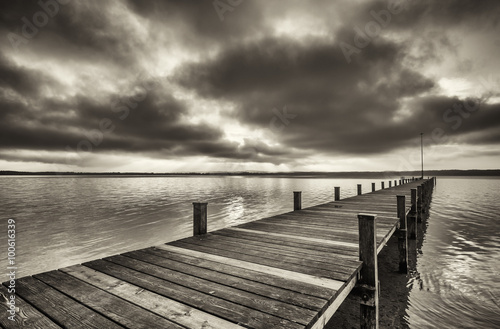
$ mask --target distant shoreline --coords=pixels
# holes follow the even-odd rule
[[[161,173],[120,172],[55,172],[51,171],[39,172],[13,171],[0,171],[0,176],[124,176],[170,177],[185,176],[259,176],[282,177],[313,178],[350,178],[395,177],[421,177],[420,171],[397,171],[373,172],[369,171],[347,172],[205,172]],[[424,176],[500,176],[500,169],[493,169],[489,170],[432,170],[424,171]]]

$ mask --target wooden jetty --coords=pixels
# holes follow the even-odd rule
[[[15,307],[9,305],[8,281],[0,289],[6,300],[7,311],[0,318],[0,325],[5,328],[29,327],[34,328],[210,328],[218,329],[231,328],[323,328],[353,288],[360,298],[360,319],[362,328],[376,328],[378,324],[378,288],[377,255],[391,236],[397,231],[400,251],[399,263],[401,272],[407,272],[408,258],[407,237],[415,238],[418,219],[426,210],[435,179],[402,179],[378,191],[373,183],[370,193],[362,194],[362,186],[358,186],[358,196],[341,199],[339,188],[335,188],[332,202],[301,210],[301,192],[294,192],[294,211],[287,213],[207,233],[207,203],[194,203],[193,237],[19,279],[15,283]],[[9,311],[15,312],[14,321],[8,319]]]

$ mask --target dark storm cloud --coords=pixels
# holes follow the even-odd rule
[[[137,0],[128,0],[129,8],[136,13],[147,19],[163,25],[167,27],[177,27],[174,31],[178,39],[199,49],[211,43],[226,43],[238,38],[255,35],[258,32],[266,29],[266,25],[265,18],[257,2],[253,1],[242,1],[241,4],[234,6],[228,6],[233,9],[224,13],[222,22],[214,6],[213,1],[156,0],[145,1]]]
[[[10,100],[0,96],[0,149],[7,150],[23,149],[28,150],[53,151],[96,152],[135,153],[154,157],[169,158],[202,155],[218,158],[253,159],[260,162],[264,157],[272,162],[278,160],[269,158],[266,154],[277,155],[276,151],[269,147],[242,148],[236,143],[225,140],[222,130],[205,123],[191,124],[184,122],[183,117],[189,115],[186,105],[166,92],[160,85],[156,85],[157,89],[150,91],[146,94],[109,95],[108,101],[100,101],[80,95],[68,100],[42,99],[31,102]],[[19,161],[38,161],[42,156],[21,155],[8,155],[10,160],[17,156]],[[51,157],[50,163],[59,161],[66,162],[65,158]]]
[[[287,145],[305,149],[314,149],[331,153],[379,153],[410,145],[421,130],[431,132],[433,127],[448,128],[450,120],[455,128],[460,118],[456,112],[446,113],[447,108],[460,100],[445,97],[446,101],[431,107],[413,102],[406,115],[402,113],[405,100],[433,90],[436,82],[404,66],[403,60],[408,58],[405,43],[397,44],[380,36],[353,58],[353,63],[348,65],[338,46],[321,40],[298,41],[272,38],[258,40],[250,44],[241,44],[225,50],[216,58],[209,62],[193,64],[185,67],[177,73],[180,83],[197,91],[201,96],[232,100],[239,108],[234,115],[247,124],[266,127],[272,117],[272,109],[286,104],[289,112],[299,117],[276,137]],[[409,28],[430,22],[437,26],[459,24],[465,20],[483,25],[482,19],[498,11],[499,6],[493,1],[483,1],[475,8],[476,1],[460,1],[460,5],[451,1],[437,2],[408,1],[408,7],[399,14],[391,16],[390,28],[397,28],[407,24]],[[353,27],[374,20],[371,10],[379,13],[388,7],[387,1],[369,3],[355,11],[347,22],[335,32],[338,41],[352,41],[356,35]],[[446,35],[442,34],[422,43],[421,56],[438,59],[440,49],[454,47]],[[487,118],[480,124],[481,118],[496,115],[497,111],[477,113],[474,119],[449,132],[452,136],[481,130],[489,125]],[[492,21],[494,26],[498,18]]]
[[[90,1],[70,1],[64,4],[54,1],[40,1],[50,6],[42,6],[36,1],[3,1],[1,5],[2,18],[0,22],[0,31],[6,35],[8,44],[17,52],[21,52],[28,47],[36,51],[37,55],[47,56],[64,61],[76,61],[105,62],[115,65],[119,64],[131,66],[137,63],[137,55],[142,52],[149,41],[135,34],[124,12],[116,8],[120,3],[109,1],[88,0]],[[37,13],[45,15],[47,21],[37,18],[44,24],[36,23],[36,18]]]
[[[153,150],[159,148],[173,148],[179,143],[185,143],[185,147],[189,148],[189,141],[210,140],[218,140],[221,136],[221,131],[206,125],[191,125],[183,123],[180,119],[180,115],[185,113],[186,109],[180,102],[168,95],[152,94],[134,108],[129,108],[127,117],[123,116],[125,107],[115,107],[110,103],[100,103],[91,99],[80,97],[67,102],[60,102],[48,101],[41,105],[43,111],[35,110],[24,104],[5,101],[0,104],[3,109],[1,127],[1,148],[16,148],[63,150],[66,145],[75,146],[82,140],[87,139],[91,141],[99,128],[100,122],[104,119],[109,119],[115,128],[113,132],[104,133],[103,141],[95,150]],[[74,115],[65,115],[73,111]]]
[[[17,65],[5,57],[0,50],[0,87],[4,90],[11,90],[21,95],[35,96],[38,95],[42,86],[53,85],[58,85],[55,81],[42,72],[25,68]]]
[[[427,27],[438,29],[467,25],[477,27],[497,27],[500,22],[500,7],[497,0],[444,0],[440,1],[428,0],[379,0],[367,2],[356,10],[351,12],[350,22],[354,25],[360,23],[366,23],[378,16],[388,24],[384,28],[399,30],[404,29],[413,29]],[[388,10],[393,8],[393,12]]]
[[[196,90],[203,96],[232,100],[240,107],[234,115],[244,123],[264,126],[268,126],[273,114],[271,109],[287,105],[287,111],[299,117],[276,136],[288,145],[306,149],[312,148],[327,152],[373,153],[390,150],[405,144],[410,136],[398,125],[390,123],[400,106],[399,98],[417,95],[433,88],[434,83],[416,72],[401,67],[399,49],[392,43],[377,41],[360,55],[360,59],[348,66],[338,45],[325,43],[320,40],[304,42],[282,39],[267,39],[227,50],[211,62],[191,65],[183,68],[178,74],[180,83]],[[403,137],[394,138],[403,132]]]

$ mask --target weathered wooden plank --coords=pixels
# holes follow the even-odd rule
[[[308,237],[290,234],[279,233],[262,231],[258,230],[252,230],[235,227],[229,229],[236,231],[256,233],[272,237],[287,238],[292,238],[298,241],[304,241],[316,243],[320,243],[324,245],[329,245],[346,247],[351,248],[358,248],[357,244],[351,242],[330,240],[315,238]]]
[[[298,281],[334,290],[338,290],[344,285],[345,281],[334,280],[298,272],[289,271],[271,266],[266,266],[264,265],[216,255],[208,254],[194,250],[176,247],[171,245],[160,245],[155,247],[157,248],[202,258],[239,267],[246,269],[250,269],[255,271],[277,276],[294,281]]]
[[[178,301],[236,323],[258,329],[266,329],[270,327],[285,329],[302,328],[305,327],[299,324],[245,307],[208,294],[201,293],[193,289],[169,282],[153,276],[130,269],[114,263],[102,260],[98,260],[83,264],[86,266],[148,290]]]
[[[92,269],[81,265],[76,265],[59,270],[72,276],[106,291],[117,296],[151,311],[172,321],[191,329],[196,329],[200,328],[209,329],[238,329],[242,327],[234,323],[220,318],[194,308],[128,283]]]
[[[8,313],[11,309],[9,304],[7,302],[10,298],[11,295],[5,286],[0,285],[0,294],[1,302],[0,313],[1,311],[0,322],[2,328],[26,328],[49,329],[56,329],[61,328],[47,317],[31,305],[25,301],[19,296],[15,296],[15,303],[14,314]],[[12,316],[12,321],[8,318]]]
[[[352,259],[332,256],[331,258],[320,257],[317,259],[306,257],[302,254],[298,254],[295,252],[287,252],[273,248],[269,248],[258,246],[249,247],[248,244],[240,243],[235,243],[224,239],[218,236],[205,236],[197,238],[189,238],[178,241],[179,242],[194,244],[224,250],[228,250],[242,254],[266,258],[274,260],[279,258],[285,262],[289,262],[294,264],[301,265],[323,269],[324,268],[329,268],[332,266],[357,266],[357,259]],[[350,274],[350,269],[347,274]]]
[[[258,222],[270,225],[275,225],[284,226],[292,228],[307,229],[316,229],[326,233],[336,234],[340,234],[353,235],[357,234],[357,226],[351,223],[347,224],[340,223],[336,223],[333,221],[324,221],[320,222],[308,221],[295,221],[291,220],[281,221],[264,220]],[[386,222],[391,221],[396,216],[389,217],[385,217],[381,216],[381,220]]]
[[[337,207],[328,207],[320,208],[312,210],[302,210],[305,212],[309,212],[301,216],[304,221],[305,222],[309,221],[309,218],[316,219],[314,218],[323,219],[330,219],[334,221],[338,218],[342,219],[347,218],[354,222],[356,221],[352,220],[353,214],[359,206],[353,207],[348,206],[344,205],[334,205]],[[375,210],[382,216],[395,216],[394,207],[392,206],[372,206],[362,205],[363,209],[371,209]],[[283,218],[301,218],[298,216],[283,216]]]
[[[335,252],[331,247],[329,252],[324,251],[320,251],[284,245],[278,241],[269,241],[265,242],[260,240],[254,239],[250,239],[242,237],[237,235],[233,236],[222,234],[211,234],[211,236],[217,236],[220,241],[229,241],[234,242],[240,244],[245,244],[249,247],[258,246],[256,247],[268,248],[271,250],[284,252],[285,254],[292,255],[298,255],[311,259],[324,259],[326,258],[333,261],[333,259],[340,258],[347,259],[356,259],[355,251],[350,254],[340,253]]]
[[[295,228],[289,227],[285,227],[256,222],[246,225],[242,225],[237,228],[241,228],[260,231],[277,233],[286,234],[293,236],[311,237],[312,236],[322,239],[326,240],[348,242],[353,243],[357,240],[355,235],[341,234],[326,232],[320,229]]]
[[[277,268],[298,273],[308,274],[314,276],[332,279],[336,280],[345,281],[348,275],[349,269],[346,267],[339,268],[343,272],[329,270],[325,267],[323,268],[306,265],[309,262],[305,262],[301,265],[281,260],[283,259],[274,259],[264,258],[260,256],[255,256],[241,253],[237,251],[220,249],[201,245],[193,244],[177,241],[169,243],[169,245],[192,250],[200,252],[243,261]]]
[[[336,291],[320,286],[311,284],[301,281],[287,279],[276,275],[237,266],[234,266],[224,262],[215,261],[209,254],[208,257],[198,257],[167,250],[156,248],[142,249],[143,252],[148,253],[171,260],[204,268],[213,270],[219,273],[226,274],[271,286],[280,287],[293,292],[297,292],[306,296],[312,296],[327,300],[332,297]]]
[[[217,297],[261,312],[266,313],[305,325],[309,323],[310,319],[314,318],[317,312],[266,297],[228,286],[187,274],[129,257],[121,256],[115,256],[104,259],[106,260],[156,277],[206,294],[212,295]]]
[[[201,237],[198,242],[202,244],[216,247],[219,245],[221,249],[226,249],[227,246],[232,250],[239,251],[254,255],[258,255],[265,254],[267,257],[272,259],[276,257],[290,257],[291,260],[299,261],[298,264],[301,264],[303,260],[325,263],[335,265],[350,264],[356,266],[358,260],[354,257],[340,257],[332,253],[328,254],[326,253],[306,254],[299,250],[289,250],[277,243],[264,245],[258,243],[256,244],[251,241],[238,239],[217,235],[209,235]],[[187,239],[186,241],[193,240],[194,243],[199,239]]]
[[[44,283],[32,277],[24,277],[16,281],[16,293],[47,316],[53,321],[62,327],[67,328],[93,328],[97,329],[108,328],[124,328],[91,309],[79,303]]]
[[[337,232],[337,233],[322,229],[315,229],[295,227],[276,224],[275,225],[256,222],[249,225],[242,226],[242,228],[256,231],[273,232],[284,234],[287,233],[291,236],[315,236],[322,239],[337,241],[342,241],[352,243],[357,240],[357,234],[354,232]],[[392,229],[393,221],[397,219],[395,218],[387,218],[381,219],[379,227],[383,230]],[[382,235],[381,231],[377,231],[381,240],[386,234]]]
[[[268,221],[262,222],[268,225],[281,226],[289,227],[292,230],[298,230],[302,229],[306,230],[313,229],[320,230],[326,234],[333,235],[340,235],[344,234],[348,236],[354,236],[358,234],[357,229],[357,225],[349,224],[339,224],[332,221],[319,223],[314,222],[302,223],[300,221],[289,220],[285,221]],[[386,224],[392,223],[393,219],[397,217],[394,216],[392,217],[381,217],[381,223]],[[253,229],[250,227],[244,227],[246,228]],[[272,230],[275,231],[276,229]]]
[[[253,222],[237,227],[248,229],[269,231],[270,232],[277,232],[286,231],[290,232],[310,234],[314,236],[326,236],[334,238],[343,238],[350,239],[350,238],[355,240],[356,236],[355,228],[347,228],[343,231],[333,227],[326,227],[312,226],[305,224],[297,224],[282,222],[283,223],[265,222],[260,222]]]
[[[286,303],[313,310],[320,311],[327,300],[311,296],[307,296],[300,293],[258,282],[200,267],[175,261],[142,251],[134,251],[123,255],[125,256],[167,268],[171,270],[183,273],[235,288],[280,301]]]
[[[288,246],[297,248],[306,251],[310,250],[313,251],[318,251],[331,254],[353,255],[358,256],[358,246],[353,244],[332,244],[331,241],[321,240],[316,239],[316,241],[312,240],[298,238],[275,234],[276,235],[269,235],[265,232],[231,228],[227,228],[225,229],[212,232],[215,235],[222,235],[255,241],[262,241],[268,243],[277,243],[282,246]]]
[[[167,329],[182,329],[183,327],[131,303],[65,273],[60,271],[52,271],[36,275],[35,278],[41,281],[59,291],[71,297],[82,304],[96,311],[126,328],[135,329],[147,329],[155,327],[159,327]]]

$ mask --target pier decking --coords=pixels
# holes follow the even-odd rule
[[[8,320],[6,311],[0,318],[0,325],[4,328],[30,327],[35,328],[221,328],[322,328],[357,284],[365,262],[360,261],[360,230],[358,223],[358,213],[375,214],[376,254],[380,251],[411,210],[413,189],[431,180],[416,180],[368,193],[275,216],[145,249],[130,252],[16,280],[15,321]],[[401,203],[398,214],[397,195],[404,196],[404,217],[401,223]],[[8,299],[9,294],[5,286],[0,286],[0,292]],[[419,187],[418,201],[425,200],[419,195],[426,192]],[[422,210],[417,209],[414,196],[413,212]],[[416,224],[408,222],[408,230]]]

